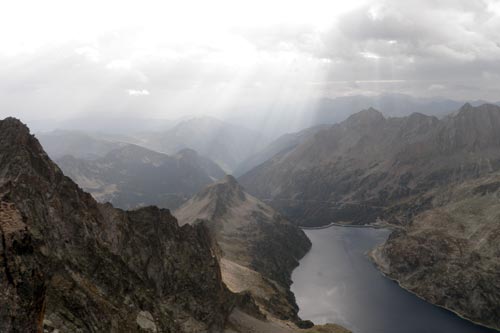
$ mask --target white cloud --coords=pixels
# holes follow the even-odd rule
[[[144,89],[140,90],[132,89],[128,89],[127,91],[129,95],[134,96],[146,96],[150,95],[150,92],[148,90]]]
[[[379,55],[371,52],[366,52],[366,51],[364,52],[360,52],[360,55],[365,58],[368,59],[370,59],[377,60],[381,58]]]
[[[433,91],[443,91],[446,87],[445,85],[439,84],[431,84],[428,89],[428,90]]]
[[[95,62],[99,62],[101,58],[101,56],[100,52],[97,48],[89,46],[83,46],[76,49],[75,48],[75,53],[79,55],[81,55],[85,57],[90,61]]]
[[[129,60],[117,59],[109,62],[106,66],[106,68],[113,70],[129,70],[132,68],[132,64]]]
[[[308,99],[356,93],[370,94],[396,91],[425,96],[438,93],[450,98],[498,100],[498,79],[500,72],[500,8],[498,0],[350,0],[257,0],[249,2],[226,0],[145,1],[140,3],[131,0],[87,1],[76,5],[65,0],[18,0],[5,2],[0,15],[0,112],[11,112],[20,117],[38,117],[43,113],[53,117],[104,110],[146,114],[161,117],[177,117],[181,113],[205,112],[215,115],[224,111],[236,113],[242,110],[289,108],[282,105],[299,105]],[[124,93],[139,98],[123,98]]]

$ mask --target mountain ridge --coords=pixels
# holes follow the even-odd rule
[[[110,205],[99,205],[91,196],[80,189],[51,162],[39,143],[18,119],[8,118],[0,122],[0,190],[1,196],[0,233],[4,241],[0,247],[1,277],[0,298],[3,304],[0,310],[1,331],[85,331],[192,332],[202,330],[222,330],[233,303],[231,295],[222,282],[217,262],[212,254],[208,232],[203,225],[179,227],[169,211],[148,207],[131,212],[115,209]]]
[[[320,132],[291,151],[278,155],[241,177],[240,181],[259,197],[266,198],[271,205],[300,225],[326,225],[332,222],[348,224],[371,224],[389,226],[395,229],[387,241],[372,252],[372,258],[387,276],[398,281],[400,285],[432,303],[446,308],[479,324],[498,329],[500,325],[498,311],[500,304],[498,278],[498,267],[500,225],[498,199],[499,195],[500,149],[500,107],[489,103],[476,107],[466,104],[456,112],[442,119],[418,114],[400,118],[383,118],[373,112],[363,112]]]
[[[397,210],[383,212],[383,207],[420,194],[453,179],[476,176],[498,168],[500,157],[495,147],[500,144],[500,139],[496,127],[500,128],[500,106],[489,105],[478,109],[479,113],[465,113],[467,117],[473,116],[474,120],[464,118],[464,112],[441,120],[434,117],[416,114],[401,118],[384,118],[373,111],[352,116],[345,121],[318,132],[313,137],[286,153],[276,156],[240,177],[240,181],[251,193],[268,200],[289,218],[301,220],[305,224],[327,224],[332,221],[353,221],[357,223],[374,222],[378,218],[406,219],[404,216],[396,216]],[[304,204],[315,206],[305,210]],[[487,132],[479,130],[483,125]]]
[[[111,150],[104,156],[91,161],[79,159],[69,156],[65,156],[55,161],[64,171],[84,189],[92,194],[100,202],[108,201],[121,208],[128,209],[153,204],[165,208],[175,208],[206,185],[224,176],[224,171],[217,165],[206,157],[201,156],[193,150],[183,150],[174,155],[168,155],[150,150],[137,145],[127,144],[119,148]]]
[[[270,207],[246,193],[233,176],[227,175],[224,179],[208,186],[174,212],[181,225],[194,224],[198,221],[206,221],[221,250],[221,264],[223,279],[233,292],[250,291],[262,311],[272,317],[276,317],[281,320],[299,321],[297,314],[298,309],[293,296],[289,289],[291,282],[291,272],[298,265],[298,261],[309,249],[311,244],[303,232],[298,228],[282,218]],[[252,276],[256,283],[243,285],[236,277],[242,270],[246,271],[245,275]]]

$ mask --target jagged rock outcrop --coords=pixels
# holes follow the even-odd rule
[[[71,178],[86,191],[90,193],[100,202],[111,202],[114,206],[124,209],[131,209],[143,206],[154,205],[163,208],[173,209],[179,206],[193,195],[209,184],[224,177],[225,173],[219,166],[206,157],[201,156],[191,149],[185,149],[173,155],[162,154],[136,145],[127,144],[122,147],[112,150],[102,157],[92,160],[80,159],[67,155],[55,161],[66,175]]]
[[[45,153],[38,142],[21,122],[10,117],[0,122],[0,232],[2,241],[0,247],[0,332],[41,332],[44,324],[46,331],[74,332],[221,332],[234,301],[222,280],[220,270],[208,230],[203,224],[179,226],[169,211],[152,207],[126,212],[107,205],[99,204],[61,172]]]
[[[34,255],[33,240],[20,213],[13,204],[1,201],[0,206],[0,304],[0,332],[41,332],[44,312],[45,284],[43,277],[43,268]]]
[[[270,207],[245,192],[232,176],[227,176],[223,180],[207,187],[174,212],[180,224],[191,224],[201,220],[206,221],[220,248],[221,265],[224,281],[232,291],[237,292],[249,291],[264,313],[286,320],[298,321],[296,304],[293,295],[289,289],[291,282],[290,276],[293,269],[298,265],[298,261],[309,249],[311,245],[303,231],[287,221]]]

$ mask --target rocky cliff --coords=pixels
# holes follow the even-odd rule
[[[298,321],[297,310],[293,294],[289,290],[291,283],[291,272],[298,265],[298,261],[309,249],[311,245],[305,234],[301,230],[278,214],[270,207],[245,192],[232,176],[228,176],[223,180],[207,187],[174,212],[180,224],[192,224],[198,221],[206,221],[221,250],[221,266],[224,281],[233,292],[250,291],[262,311],[283,320]]]
[[[420,214],[413,219],[408,227],[393,233],[387,242],[372,252],[372,257],[383,272],[400,283],[404,287],[416,293],[430,302],[447,308],[472,321],[500,330],[500,174],[496,173],[479,179],[465,182],[459,185],[437,191],[434,196],[434,205],[439,207]]]
[[[222,281],[220,270],[207,229],[202,224],[179,226],[169,211],[151,207],[128,212],[98,203],[63,174],[45,153],[38,142],[24,125],[16,119],[8,118],[0,122],[0,303],[0,332],[42,332],[43,327],[48,331],[73,332],[220,332],[232,307],[232,297]]]

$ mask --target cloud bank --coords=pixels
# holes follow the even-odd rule
[[[262,110],[294,113],[290,105],[300,108],[315,98],[358,94],[403,93],[426,97],[438,95],[461,100],[476,99],[500,101],[500,2],[495,0],[421,0],[353,1],[346,5],[344,1],[257,1],[244,4],[222,1],[188,1],[177,4],[153,1],[136,2],[132,1],[86,2],[77,7],[70,6],[64,1],[18,1],[9,3],[0,15],[0,116],[12,115],[32,119],[69,117],[92,113],[173,118],[188,114],[208,113],[214,115]]]

